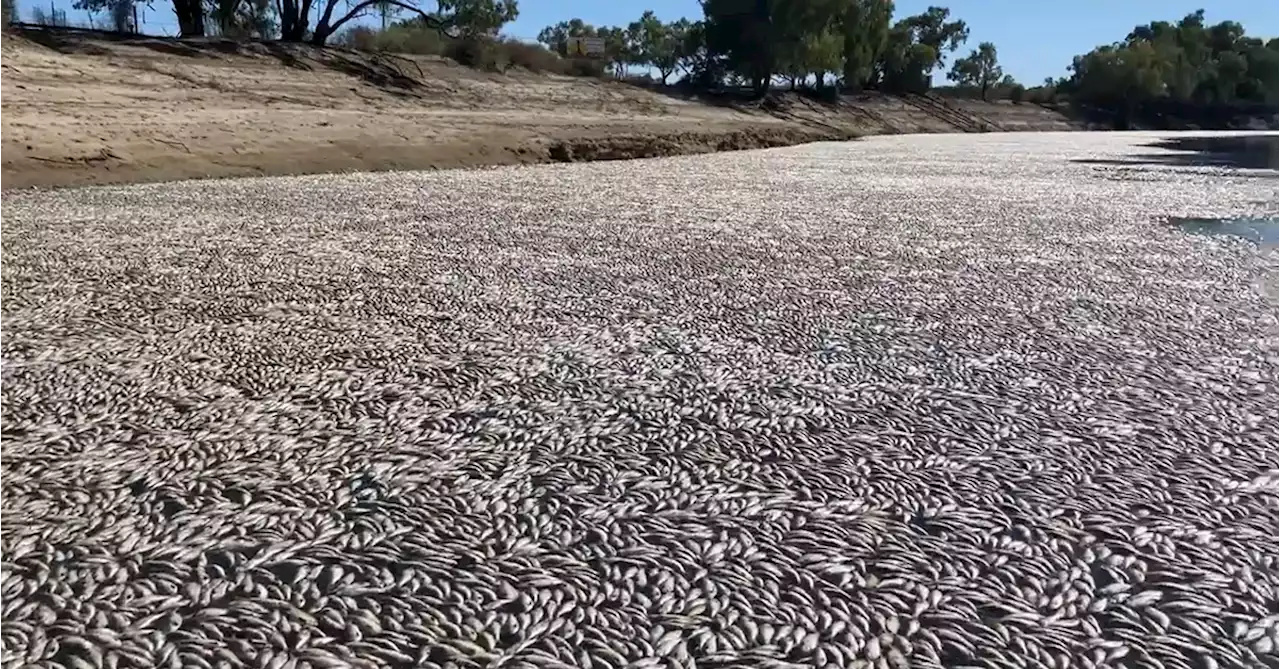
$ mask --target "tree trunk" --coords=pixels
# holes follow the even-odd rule
[[[312,0],[304,0],[282,0],[283,10],[281,14],[281,41],[290,42],[302,42],[306,39],[312,7]]]
[[[296,0],[282,0],[279,9],[281,25],[281,40],[287,42],[301,42],[306,29],[306,20],[301,20],[300,11]]]
[[[174,10],[178,20],[180,37],[201,37],[205,36],[204,13],[200,0],[174,0]]]
[[[767,75],[763,76],[757,75],[752,83],[753,89],[756,96],[761,97],[767,94],[769,90],[771,77]]]
[[[304,41],[306,30],[306,23],[295,20],[290,22],[288,26],[282,27],[281,34],[281,41],[290,42],[300,42]]]

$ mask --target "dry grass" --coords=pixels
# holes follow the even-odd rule
[[[384,52],[402,54],[444,56],[466,66],[488,71],[502,72],[514,67],[537,73],[549,73],[576,76],[604,76],[603,62],[564,58],[543,46],[505,36],[450,39],[435,30],[411,24],[398,24],[389,27],[385,31],[362,26],[349,29],[338,37],[337,44],[368,52]]]

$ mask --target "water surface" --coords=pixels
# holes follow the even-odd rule
[[[1274,216],[1270,217],[1195,218],[1172,217],[1169,222],[1188,234],[1210,236],[1229,236],[1242,238],[1263,246],[1276,247],[1280,242],[1280,219]]]

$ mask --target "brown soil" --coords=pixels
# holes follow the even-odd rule
[[[160,181],[188,178],[400,169],[424,169],[556,161],[634,158],[777,146],[879,133],[960,131],[966,120],[909,100],[870,95],[824,104],[785,94],[764,105],[717,104],[615,82],[516,71],[480,72],[441,58],[374,55],[345,50],[207,40],[113,39],[83,34],[30,32],[3,36],[0,87],[2,182],[4,188]],[[979,118],[995,129],[1069,129],[1066,119],[1034,105],[967,103],[960,116]]]

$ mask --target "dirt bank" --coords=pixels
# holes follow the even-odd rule
[[[1072,127],[1061,115],[1032,105],[995,104],[865,95],[827,105],[784,93],[762,105],[718,104],[614,82],[513,71],[480,72],[441,58],[378,56],[342,50],[266,44],[150,39],[113,40],[91,35],[29,33],[4,36],[0,99],[4,188],[171,180],[196,177],[462,167],[502,164],[643,157],[778,146],[871,134],[1000,130],[1060,130]]]

